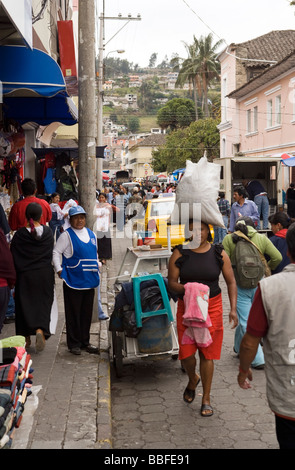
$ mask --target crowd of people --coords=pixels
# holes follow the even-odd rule
[[[223,312],[221,290],[219,283],[221,272],[225,280],[230,304],[229,321],[235,330],[233,348],[240,361],[238,383],[243,389],[251,388],[252,369],[265,370],[269,403],[276,416],[277,437],[281,448],[295,448],[295,421],[293,384],[295,373],[294,349],[295,327],[292,318],[293,281],[295,257],[295,225],[289,213],[280,211],[270,216],[267,195],[258,182],[244,181],[242,185],[234,188],[232,206],[225,198],[225,193],[219,193],[218,206],[225,228],[215,228],[213,241],[209,224],[201,221],[196,226],[193,219],[186,223],[187,244],[175,246],[169,261],[168,276],[168,287],[178,295],[177,310],[177,328],[179,344],[179,358],[189,380],[183,394],[183,400],[190,405],[194,400],[197,386],[201,381],[203,389],[200,416],[209,417],[214,413],[210,398],[215,361],[220,359],[223,339]],[[114,221],[118,230],[123,230],[128,219],[133,217],[139,206],[144,207],[145,201],[165,193],[173,193],[176,188],[175,184],[146,186],[135,184],[130,192],[127,185],[109,185],[98,191],[94,211],[97,221],[92,231],[86,225],[86,211],[76,202],[63,211],[58,193],[53,193],[49,202],[36,196],[36,183],[27,177],[22,183],[23,197],[12,206],[8,220],[0,217],[0,334],[13,292],[15,307],[15,331],[26,338],[26,346],[31,347],[31,339],[34,335],[36,352],[42,352],[51,334],[51,311],[54,295],[55,273],[63,280],[67,347],[72,354],[80,355],[82,350],[99,355],[99,349],[89,342],[95,291],[98,287],[98,316],[101,320],[109,318],[102,310],[100,298],[100,267],[112,258],[111,228]],[[195,321],[196,310],[203,315],[202,329],[194,323],[189,330],[184,319],[192,316]],[[251,257],[254,251],[259,261],[252,262],[243,270],[242,252],[249,247],[253,249],[244,258]],[[259,232],[261,219],[265,230],[270,225],[273,234],[270,238]],[[198,374],[196,356],[198,350],[200,365]],[[245,284],[240,280],[244,274]],[[16,233],[9,239],[11,231]],[[287,285],[288,295],[284,295]]]

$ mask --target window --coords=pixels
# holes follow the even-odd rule
[[[280,125],[281,123],[281,95],[277,95],[275,99],[275,125]]]
[[[222,82],[222,107],[221,105],[222,111],[222,122],[225,122],[227,119],[227,100],[228,102],[227,95],[227,78],[225,77]]]
[[[247,112],[247,126],[246,124],[247,133],[251,133],[252,130],[251,125],[251,109],[248,109]]]
[[[272,127],[273,123],[272,108],[272,100],[268,100],[267,103],[267,126],[268,128]]]
[[[258,131],[258,108],[256,105],[253,109],[253,131],[256,132]]]
[[[226,157],[226,138],[224,137],[222,138],[222,142],[221,153],[222,157]]]

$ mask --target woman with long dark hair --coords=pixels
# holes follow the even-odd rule
[[[54,294],[54,272],[52,264],[52,256],[54,241],[53,235],[51,229],[47,226],[40,224],[42,212],[42,207],[37,203],[30,203],[26,209],[26,213],[27,225],[16,232],[11,243],[11,253],[12,253],[17,276],[15,288],[15,312],[16,316],[15,321],[16,334],[21,335],[26,337],[26,347],[31,345],[30,335],[36,335],[36,351],[39,352],[43,350],[45,346],[45,340],[50,337],[50,317]]]

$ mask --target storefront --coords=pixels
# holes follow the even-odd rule
[[[68,94],[62,72],[58,64],[47,54],[37,49],[33,49],[23,46],[8,46],[0,46],[0,63],[2,64],[0,72],[0,79],[2,95],[0,102],[0,193],[5,200],[4,206],[7,207],[8,195],[10,206],[18,199],[21,180],[25,177],[36,178],[36,157],[32,149],[36,144],[35,136],[39,126],[47,126],[54,123],[71,126],[78,122],[78,111],[73,101]]]

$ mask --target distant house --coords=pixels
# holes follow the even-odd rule
[[[141,87],[142,83],[141,79],[140,79],[139,75],[129,75],[129,82],[128,86],[131,87]]]
[[[218,127],[220,134],[220,163],[223,167],[223,187],[226,191],[227,198],[231,198],[233,185],[245,178],[258,179],[263,183],[270,198],[274,200],[274,204],[282,204],[282,192],[292,179],[292,170],[283,166],[280,161],[282,153],[295,154],[295,31],[291,30],[284,31],[273,31],[260,37],[240,44],[232,44],[223,51],[219,57],[221,65],[221,83],[222,105],[221,121]]]
[[[111,80],[107,80],[109,81],[105,81],[103,85],[103,89],[106,90],[112,90],[113,86],[113,81]]]
[[[165,144],[166,138],[165,134],[151,134],[144,139],[140,142],[136,144],[129,148],[128,159],[128,164],[126,164],[126,168],[131,170],[134,177],[138,178],[142,178],[151,175],[152,173],[151,163],[152,159],[152,151],[157,149],[161,145]]]

